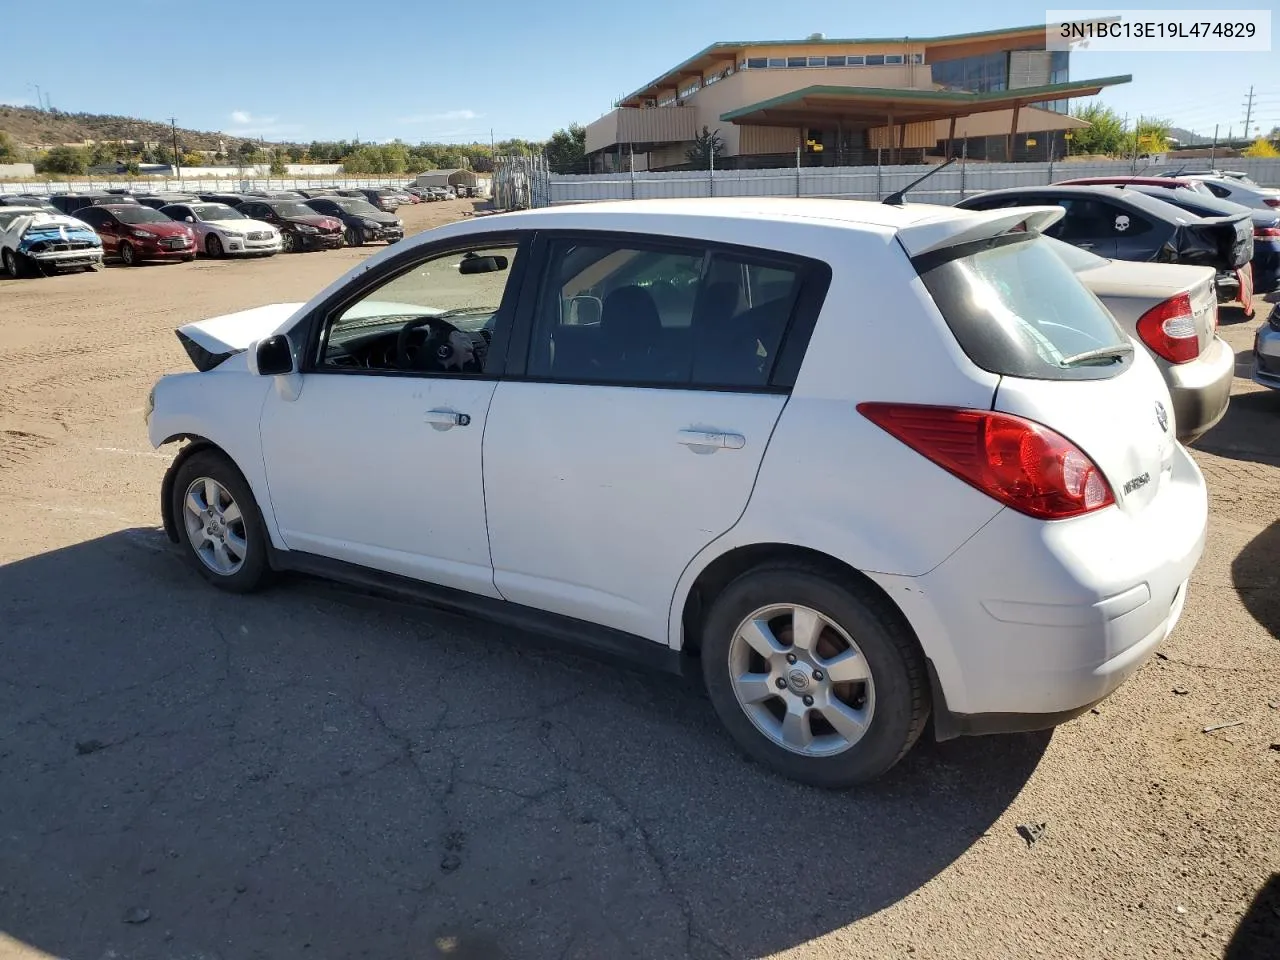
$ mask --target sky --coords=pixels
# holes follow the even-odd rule
[[[585,6],[492,0],[482,3],[424,3],[420,0],[367,0],[363,2],[243,0],[175,4],[170,0],[61,1],[55,5],[60,19],[84,29],[51,30],[48,4],[0,0],[0,19],[9,35],[37,40],[6,44],[0,79],[0,103],[36,105],[37,91],[59,110],[176,119],[181,127],[275,140],[343,139],[466,142],[508,138],[541,139],[573,122],[588,123],[611,109],[611,104],[713,42],[801,38],[818,31],[829,37],[931,36],[1045,22],[1046,7],[1023,0],[921,0],[897,5],[843,0],[699,0],[695,3],[655,0],[642,4],[596,3]],[[1156,116],[1206,135],[1243,126],[1247,93],[1254,86],[1254,123],[1264,131],[1280,125],[1280,37],[1270,53],[1072,53],[1072,80],[1132,73],[1133,83],[1107,90],[1099,99],[1122,114]],[[1272,10],[1274,31],[1280,32],[1277,0],[1255,0],[1230,6]],[[1214,4],[1163,0],[1158,9],[1203,9]],[[1119,9],[1157,7],[1130,0]]]

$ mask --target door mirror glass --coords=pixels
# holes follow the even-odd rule
[[[189,215],[184,218],[186,223],[195,223],[195,217]]]
[[[258,374],[262,376],[272,376],[292,373],[294,368],[292,347],[287,336],[281,334],[272,336],[259,342],[256,349],[256,362]]]
[[[578,326],[591,326],[599,324],[602,314],[602,299],[592,296],[575,296],[567,301],[567,314],[564,320],[565,325]]]

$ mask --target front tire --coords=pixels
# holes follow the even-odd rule
[[[344,238],[347,245],[353,247],[363,246],[365,242],[365,236],[362,228],[350,226],[344,231]]]
[[[172,507],[180,542],[187,556],[204,578],[220,589],[238,593],[252,592],[266,585],[271,577],[265,526],[251,490],[240,472],[224,454],[214,450],[204,450],[193,454],[183,463],[175,476]]]
[[[929,713],[928,683],[922,656],[912,632],[897,609],[878,593],[819,564],[790,562],[764,565],[738,577],[715,599],[706,619],[701,648],[702,673],[714,708],[731,736],[749,757],[790,779],[824,788],[843,788],[877,779],[904,757],[923,732]]]
[[[288,230],[281,231],[281,252],[286,253],[292,253],[297,252],[298,246],[296,234],[292,231]]]
[[[210,258],[217,259],[223,258],[225,254],[223,246],[219,237],[215,235],[210,235],[206,241],[205,247],[206,253]]]
[[[122,262],[125,266],[129,267],[138,266],[138,260],[132,244],[123,241],[120,246],[119,254]]]

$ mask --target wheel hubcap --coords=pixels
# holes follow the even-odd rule
[[[777,604],[757,610],[740,623],[730,644],[728,661],[733,688],[741,708],[758,730],[774,743],[796,754],[815,757],[829,756],[843,752],[858,743],[869,728],[874,710],[874,683],[867,663],[855,641],[831,619],[809,607]]]
[[[247,553],[247,538],[241,509],[224,486],[211,478],[198,478],[189,485],[183,500],[183,519],[190,544],[197,557],[211,570],[221,575],[231,576],[241,568]]]

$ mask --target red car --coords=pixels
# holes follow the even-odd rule
[[[1117,175],[1113,176],[1078,178],[1058,181],[1053,185],[1135,185],[1156,186],[1168,189],[1186,189],[1199,193],[1211,193],[1199,181],[1166,177],[1152,177]]]
[[[77,218],[89,224],[102,240],[104,257],[117,257],[127,266],[133,266],[149,260],[174,260],[191,261],[195,259],[197,250],[194,231],[186,225],[178,222],[152,208],[135,204],[105,204],[81,209],[76,212]]]

